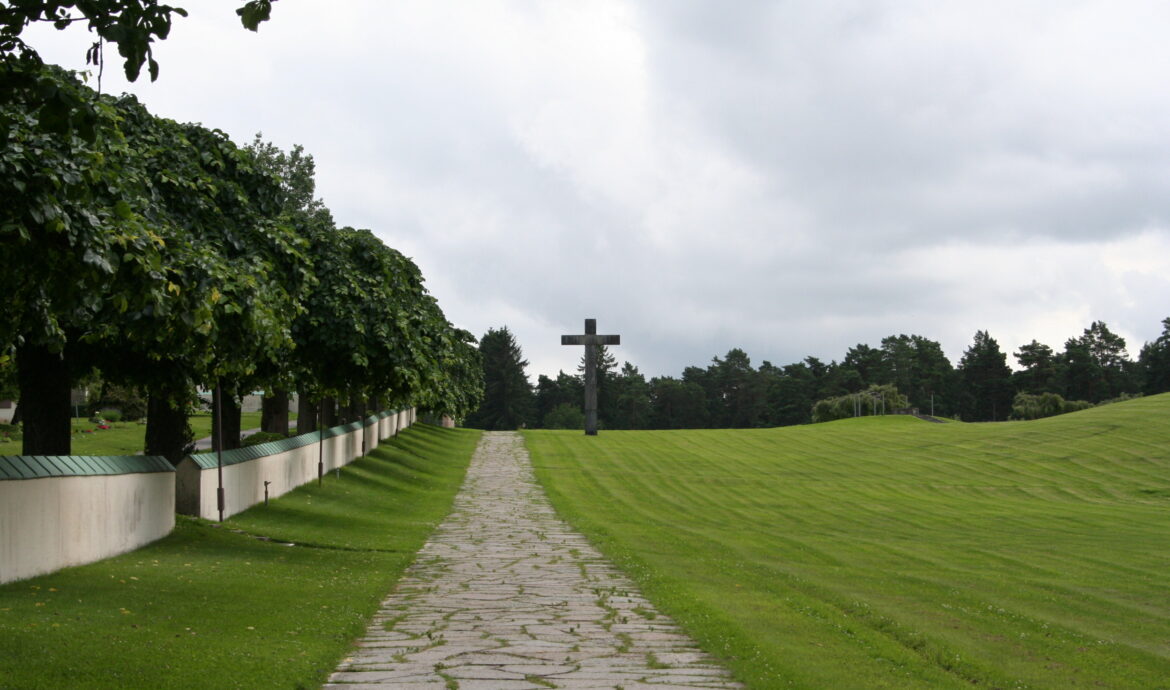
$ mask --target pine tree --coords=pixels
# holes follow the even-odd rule
[[[512,430],[528,425],[531,420],[534,406],[533,393],[525,371],[528,362],[523,359],[522,352],[512,333],[505,326],[500,329],[489,329],[480,342],[480,351],[483,363],[484,395],[480,408],[467,417],[465,426],[490,430]]]
[[[1006,355],[1001,351],[997,342],[985,331],[977,331],[973,343],[965,352],[960,362],[959,369],[964,388],[963,399],[963,418],[968,421],[995,421],[1007,419],[1010,413],[1013,394],[1010,369],[1006,363]]]

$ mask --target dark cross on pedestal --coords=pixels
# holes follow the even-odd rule
[[[585,335],[562,335],[562,345],[585,345],[585,435],[597,435],[597,378],[596,357],[598,345],[620,345],[620,335],[596,335],[596,319],[585,319]]]

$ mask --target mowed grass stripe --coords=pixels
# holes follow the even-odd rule
[[[904,417],[866,418],[805,427],[764,430],[640,432],[607,431],[594,438],[571,432],[525,432],[537,471],[559,511],[640,582],[648,594],[755,687],[1084,687],[1170,688],[1170,395],[1160,395],[1034,422],[1001,424],[931,424]]]

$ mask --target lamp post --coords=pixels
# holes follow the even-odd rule
[[[216,446],[217,456],[217,473],[218,477],[217,502],[219,522],[223,523],[225,508],[225,494],[223,480],[223,468],[222,453],[223,449],[222,404],[221,406],[222,388],[221,381],[217,377],[215,389]]]

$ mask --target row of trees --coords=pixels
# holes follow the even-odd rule
[[[780,367],[765,361],[756,368],[745,351],[735,348],[706,367],[687,367],[680,377],[655,377],[648,380],[628,361],[619,369],[613,356],[603,347],[598,358],[600,425],[610,429],[735,428],[792,425],[874,412],[879,404],[889,413],[899,408],[916,408],[923,413],[980,421],[1004,420],[1013,415],[1030,418],[1075,409],[1124,396],[1170,392],[1170,317],[1161,336],[1143,347],[1136,362],[1128,357],[1125,340],[1110,331],[1104,322],[1093,322],[1080,336],[1068,339],[1060,352],[1034,340],[1013,353],[1020,367],[1013,371],[997,341],[988,332],[979,330],[955,367],[937,342],[918,335],[890,335],[876,347],[861,343],[847,350],[841,360],[826,363],[814,357]],[[556,378],[540,375],[534,388],[528,385],[519,348],[506,329],[488,333],[510,344],[490,360],[485,355],[485,376],[490,381],[494,371],[510,371],[507,389],[488,390],[485,407],[468,419],[491,428],[539,427],[578,428],[583,394],[581,376],[560,372]],[[508,408],[508,415],[480,416],[489,405]],[[506,394],[508,403],[493,402]]]
[[[98,369],[105,380],[142,389],[149,395],[146,452],[179,461],[191,441],[187,420],[196,387],[218,388],[226,405],[224,446],[238,439],[238,395],[251,390],[299,391],[302,400],[341,399],[353,416],[370,405],[414,405],[459,418],[477,407],[481,393],[481,369],[473,335],[452,326],[424,287],[418,266],[365,230],[336,226],[329,211],[314,197],[313,160],[298,147],[287,153],[259,139],[241,148],[220,131],[155,117],[131,96],[101,96],[64,71],[44,64],[24,45],[17,46],[0,59],[0,289],[4,304],[0,327],[0,376],[15,377],[24,423],[24,454],[60,455],[70,453],[69,392],[74,383]],[[301,412],[315,425],[314,406],[306,404]],[[89,5],[136,6],[133,1]]]

